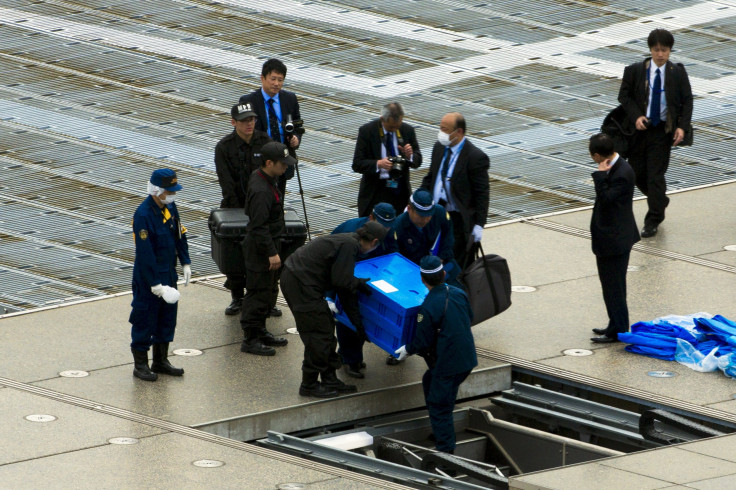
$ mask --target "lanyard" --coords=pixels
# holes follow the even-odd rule
[[[264,175],[263,174],[261,169],[258,169],[258,175],[266,182],[273,193],[277,203],[280,203],[280,197],[279,193],[276,188],[272,185],[268,178]]]

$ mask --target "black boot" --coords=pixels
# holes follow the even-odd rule
[[[318,376],[317,374],[308,374],[303,373],[302,380],[299,390],[299,396],[306,396],[322,398],[328,398],[337,397],[338,393],[336,390],[327,388],[317,380]]]
[[[245,340],[241,343],[241,352],[257,355],[264,356],[274,356],[276,352],[275,349],[264,344],[260,339],[256,338],[257,339]]]
[[[147,351],[141,351],[130,348],[134,358],[134,368],[133,375],[136,377],[145,381],[157,381],[157,374],[151,371],[148,365],[148,355]]]
[[[233,297],[233,298],[229,306],[225,310],[225,314],[231,316],[241,313],[243,297],[239,298]]]
[[[153,355],[153,361],[151,365],[151,371],[172,376],[182,376],[185,371],[181,368],[177,368],[171,365],[167,358],[169,343],[161,343],[152,345]]]
[[[260,330],[259,339],[261,343],[267,346],[286,346],[288,343],[288,339],[280,337],[276,337],[266,329],[264,328]]]
[[[335,390],[340,393],[357,392],[357,385],[351,385],[345,384],[341,379],[337,378],[335,370],[330,369],[327,371],[320,374],[323,386],[328,389]]]

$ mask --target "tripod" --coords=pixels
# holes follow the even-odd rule
[[[303,210],[305,222],[305,226],[307,233],[309,242],[311,240],[310,227],[309,225],[304,196],[304,193],[300,177],[299,168],[298,158],[296,163],[295,168],[297,180],[299,188],[299,192],[301,199]]]

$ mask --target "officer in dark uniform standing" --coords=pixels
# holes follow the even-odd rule
[[[182,226],[174,200],[176,192],[182,189],[173,170],[160,169],[153,172],[148,185],[148,196],[135,212],[132,224],[135,238],[135,256],[132,287],[133,296],[132,311],[128,320],[132,324],[131,337],[131,349],[134,359],[134,376],[146,381],[155,381],[158,373],[176,376],[183,376],[184,370],[172,366],[167,359],[169,343],[173,340],[176,324],[178,299],[176,263],[177,257],[181,263],[186,285],[191,277],[191,261],[189,256],[186,229]],[[149,369],[147,350],[153,345],[153,363]]]
[[[271,140],[267,133],[255,129],[257,116],[250,104],[236,104],[231,109],[231,124],[234,130],[218,142],[215,149],[215,166],[223,197],[220,208],[243,208],[250,175],[260,167],[260,160],[257,156],[262,146]],[[225,315],[235,315],[241,312],[242,300],[244,296],[245,276],[228,275],[224,286],[231,291],[232,302],[225,310]],[[272,316],[279,316],[281,312],[272,312]]]
[[[392,225],[396,217],[395,211],[392,205],[387,203],[378,203],[374,207],[369,217],[356,218],[343,222],[331,234],[348,233],[353,233],[369,221],[375,221],[387,228],[387,233],[382,243],[373,251],[367,254],[362,254],[358,257],[358,261],[398,252],[395,234],[392,229]],[[360,371],[366,367],[363,361],[363,354],[362,350],[365,340],[350,328],[337,320],[336,325],[336,334],[339,346],[338,352],[347,375],[357,378],[364,378],[364,374]],[[337,311],[336,307],[328,298],[328,303],[332,311]]]
[[[441,260],[435,256],[427,256],[421,260],[420,268],[422,281],[429,291],[418,313],[416,330],[414,338],[410,343],[395,350],[400,360],[412,354],[418,354],[425,358],[428,368],[423,377],[422,383],[430,420],[438,451],[453,453],[456,444],[453,416],[453,411],[459,387],[478,363],[471,328],[472,312],[467,295],[462,289],[444,283],[445,274]]]
[[[297,163],[284,144],[272,141],[265,144],[261,149],[261,167],[251,175],[245,201],[245,212],[249,218],[243,245],[246,269],[246,290],[245,303],[241,323],[244,333],[244,340],[240,351],[257,355],[268,356],[276,355],[272,346],[284,346],[289,342],[284,338],[277,338],[267,331],[265,324],[271,305],[275,303],[278,292],[278,280],[281,263],[279,254],[281,247],[281,238],[285,229],[283,202],[283,195],[278,187],[278,180],[288,167]]]
[[[357,391],[356,385],[347,385],[337,378],[335,371],[341,367],[340,359],[336,352],[335,322],[325,298],[326,291],[336,291],[346,314],[361,336],[366,337],[358,307],[357,290],[369,295],[372,289],[365,283],[370,279],[353,277],[355,262],[360,254],[366,254],[376,249],[387,233],[386,228],[377,222],[369,221],[355,232],[317,237],[300,248],[288,258],[281,276],[281,289],[294,316],[299,334],[304,344],[304,360],[302,366],[302,382],[298,391],[301,396],[333,397],[343,392]]]

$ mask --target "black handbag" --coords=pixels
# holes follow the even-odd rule
[[[601,128],[601,132],[609,136],[614,141],[614,150],[624,158],[627,158],[632,141],[631,140],[635,133],[635,129],[628,120],[626,112],[623,106],[619,105],[608,113],[603,122]]]
[[[475,250],[476,259],[461,273],[459,280],[464,285],[474,315],[471,325],[475,325],[504,311],[511,306],[511,284],[510,273],[506,259],[494,254],[485,255],[479,242]]]

